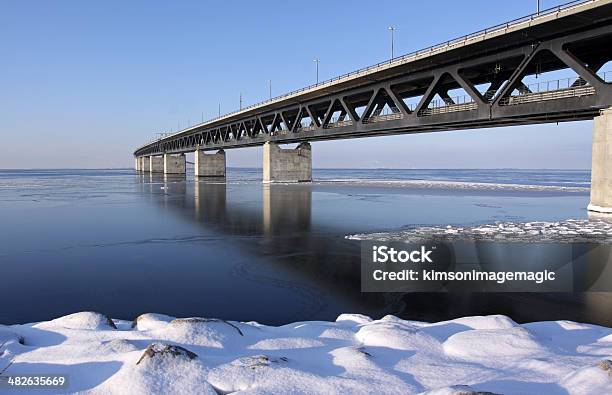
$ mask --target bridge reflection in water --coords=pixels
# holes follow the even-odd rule
[[[241,250],[241,270],[234,270],[234,275],[254,281],[286,288],[287,293],[300,293],[305,302],[299,306],[290,306],[281,299],[269,309],[287,309],[286,320],[333,320],[341,312],[356,312],[378,317],[387,314],[394,314],[403,318],[433,321],[468,315],[505,314],[518,321],[552,320],[565,319],[611,325],[612,317],[609,313],[612,294],[600,292],[582,293],[406,293],[361,293],[360,268],[360,244],[343,238],[353,230],[345,229],[338,217],[326,222],[320,213],[313,213],[313,191],[317,202],[318,185],[312,184],[236,184],[198,179],[193,180],[180,176],[146,174],[141,177],[143,192],[165,211],[219,235],[218,248]],[[225,262],[223,256],[214,256],[216,249],[210,255],[201,257],[202,263],[208,265],[216,259],[220,265],[236,265],[235,261]],[[229,317],[238,320],[254,319],[269,323],[278,324],[283,322],[267,322],[263,312],[254,311],[251,317]],[[265,261],[271,268],[249,263],[251,261]],[[249,305],[250,300],[235,300],[237,304]],[[232,296],[222,294],[214,296],[222,300]],[[608,262],[612,261],[607,248]],[[602,259],[600,250],[596,259]],[[233,284],[227,284],[228,291]]]

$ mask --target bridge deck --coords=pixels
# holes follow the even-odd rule
[[[197,148],[207,150],[259,145],[266,141],[291,142],[388,134],[418,132],[590,118],[600,109],[612,105],[609,81],[610,74],[596,74],[598,70],[587,70],[586,63],[609,62],[612,49],[607,44],[612,36],[612,0],[577,1],[487,29],[325,81],[196,125],[149,143],[137,149],[135,155],[193,151]],[[562,67],[572,68],[580,77],[571,85],[549,89],[543,92],[524,91],[517,96],[511,93],[524,75],[558,69]],[[493,84],[489,65],[494,61],[506,80],[492,97],[477,91],[476,85],[484,82]],[[433,95],[461,87],[469,94],[460,103],[446,97],[443,104],[432,103]],[[546,58],[534,72],[532,68],[534,57],[543,55],[545,50],[560,59],[562,63]],[[405,103],[407,96],[423,96],[421,101],[412,106]],[[588,62],[567,51],[567,46],[581,43],[574,51],[587,58]],[[374,107],[381,107],[384,101],[393,112],[383,113]],[[357,107],[366,108],[362,115],[356,112]]]

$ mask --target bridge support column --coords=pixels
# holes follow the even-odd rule
[[[214,154],[207,154],[203,151],[199,149],[195,151],[194,163],[195,169],[195,177],[225,177],[226,173],[226,158],[224,150],[220,150]]]
[[[140,157],[135,157],[135,169],[137,172],[141,171],[140,162]]]
[[[186,159],[184,154],[170,155],[172,154],[164,154],[163,158],[164,170],[164,174],[186,174]]]
[[[163,156],[150,156],[149,163],[150,161],[150,172],[153,173],[160,173],[164,172],[164,160]]]
[[[275,143],[267,142],[264,145],[263,160],[263,183],[284,182],[307,182],[312,181],[312,159],[311,146],[308,142],[301,143],[294,149],[282,149]]]
[[[603,213],[612,213],[612,107],[602,111],[600,116],[594,118],[594,123],[592,149],[591,191],[591,199],[587,210]]]
[[[141,156],[142,162],[142,171],[147,172],[151,171],[150,170],[150,157],[148,156],[143,156],[142,158]]]

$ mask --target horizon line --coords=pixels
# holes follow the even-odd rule
[[[399,167],[321,167],[315,168],[313,167],[312,171],[323,170],[519,170],[524,171],[537,170],[560,171],[591,171],[590,168],[581,169],[575,168],[526,168],[504,167],[471,167],[439,168],[415,167],[411,168]],[[81,167],[41,167],[39,168],[0,168],[0,171],[29,171],[52,170],[136,170],[132,167],[110,167],[106,168],[102,167],[95,167],[91,168]],[[227,166],[227,169],[243,169],[260,170],[264,168],[260,167],[239,166]]]

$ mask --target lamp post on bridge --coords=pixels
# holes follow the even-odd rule
[[[539,16],[540,12],[540,0],[536,0],[537,9],[537,13]]]
[[[390,31],[391,35],[391,56],[390,60],[392,60],[394,57],[394,32],[396,29],[395,27],[391,26],[387,29]]]
[[[320,83],[319,82],[319,66],[320,60],[317,58],[313,60],[316,64],[316,84]]]
[[[269,83],[269,99],[272,99],[272,81],[270,78]]]

